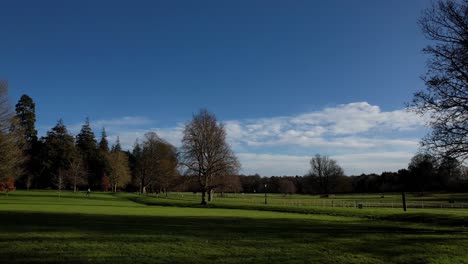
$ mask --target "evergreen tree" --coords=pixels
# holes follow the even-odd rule
[[[37,131],[35,127],[36,118],[35,111],[35,104],[31,97],[25,94],[20,97],[20,99],[16,105],[16,116],[18,120],[20,126],[24,134],[24,137],[26,141],[30,146],[38,140],[37,135]]]
[[[66,176],[66,173],[70,168],[76,155],[73,136],[69,134],[67,129],[62,120],[60,119],[55,126],[51,130],[47,132],[47,136],[45,138],[45,143],[46,157],[44,161],[44,166],[48,173],[43,174],[41,181],[41,187],[50,187],[54,180],[60,185],[59,188],[64,184],[64,180]]]
[[[116,142],[113,146],[112,149],[113,153],[115,151],[122,151],[122,150],[119,137],[117,136]]]
[[[100,151],[107,153],[109,152],[109,146],[107,138],[107,134],[106,133],[105,128],[103,128],[101,134],[101,139],[99,143],[99,147]]]
[[[23,149],[25,160],[23,165],[24,169],[24,173],[19,181],[28,189],[32,185],[34,180],[40,174],[41,168],[40,154],[42,145],[38,140],[37,135],[37,131],[35,127],[36,118],[35,111],[35,104],[32,98],[25,94],[24,93],[16,105],[16,117],[18,124],[18,129],[23,136],[25,144],[24,143]]]
[[[103,181],[108,180],[108,177],[111,171],[110,157],[109,146],[106,133],[105,128],[103,128],[101,134],[101,139],[99,143],[99,149],[96,162],[97,162],[96,171],[96,179],[100,179],[101,188],[106,189],[105,185]]]
[[[93,131],[92,130],[90,123],[89,118],[86,118],[85,122],[82,127],[79,134],[76,137],[76,145],[80,150],[83,155],[87,158],[91,158],[92,156],[96,154],[97,147],[97,143],[95,135]]]
[[[76,137],[76,145],[83,159],[85,169],[87,173],[88,177],[88,182],[91,187],[95,188],[99,188],[100,180],[101,176],[102,160],[99,156],[100,156],[98,150],[97,143],[94,132],[92,130],[90,123],[89,118],[87,118],[81,129],[79,133]]]

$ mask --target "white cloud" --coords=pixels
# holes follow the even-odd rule
[[[423,127],[425,119],[405,110],[399,110],[384,112],[377,106],[371,105],[366,102],[360,102],[341,105],[331,108],[326,108],[322,110],[298,115],[258,119],[250,119],[225,122],[229,137],[234,145],[243,144],[250,146],[272,146],[291,145],[315,147],[372,148],[384,145],[412,147],[416,147],[418,139],[410,138],[391,139],[388,134],[414,130]],[[364,135],[365,132],[373,134]]]
[[[319,153],[336,157],[348,173],[357,174],[364,172],[380,172],[386,170],[395,170],[405,167],[413,153],[417,151],[419,139],[426,123],[425,119],[403,109],[391,111],[382,111],[379,106],[373,105],[366,102],[358,102],[325,108],[321,110],[296,115],[267,118],[230,120],[224,121],[227,132],[227,140],[237,152],[242,163],[244,173],[253,173],[257,172],[264,175],[304,175],[308,170],[308,161],[313,154]],[[144,134],[151,131],[155,132],[172,144],[179,147],[182,138],[183,124],[179,123],[169,127],[156,127],[157,121],[141,116],[128,116],[114,119],[90,121],[98,138],[101,127],[105,127],[108,133],[110,142],[114,143],[118,135],[124,149],[131,149],[137,138],[143,141]],[[69,129],[75,134],[78,132],[82,124],[76,124]],[[255,154],[257,153],[274,153],[272,154]]]

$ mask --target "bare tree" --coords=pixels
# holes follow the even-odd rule
[[[211,191],[215,186],[216,178],[225,175],[236,175],[240,167],[240,164],[237,158],[226,141],[226,132],[223,124],[218,123],[214,114],[210,113],[204,108],[198,114],[194,115],[191,121],[185,125],[184,134],[182,141],[182,153],[183,164],[187,169],[188,174],[197,176],[201,188],[202,196],[201,204],[207,205],[206,194],[209,193],[208,201],[211,201]]]
[[[436,1],[430,8],[425,10],[419,22],[421,28],[427,39],[434,41],[434,45],[428,46],[422,50],[430,56],[427,65],[428,69],[423,79],[427,87],[427,91],[421,91],[415,94],[410,109],[422,115],[430,115],[429,123],[432,128],[432,132],[422,139],[422,145],[433,154],[438,155],[464,159],[468,158],[468,0],[453,1],[449,0]]]
[[[279,180],[279,190],[282,194],[286,195],[289,194],[295,194],[297,189],[295,184],[294,183],[293,179],[286,177],[284,177]]]
[[[139,182],[140,188],[140,193],[142,194],[146,193],[147,187],[151,185],[156,180],[158,167],[157,151],[158,143],[161,139],[155,132],[145,133],[145,139],[140,146],[138,142],[135,147],[135,156],[137,160],[137,171],[136,175]]]
[[[178,160],[178,156],[176,148],[172,145],[166,142],[160,142],[158,150],[159,155],[158,156],[159,163],[158,174],[158,184],[161,192],[164,192],[167,198],[168,191],[171,187],[179,175],[178,168],[179,163]]]
[[[332,159],[327,156],[322,156],[319,154],[317,154],[310,160],[311,168],[310,174],[318,177],[319,183],[323,194],[328,197],[330,191],[335,184],[338,177],[343,176],[343,169],[337,164],[336,160]]]
[[[20,131],[15,130],[20,126],[14,125],[16,121],[13,116],[12,110],[8,102],[8,86],[6,81],[0,81],[0,181],[10,181],[16,179],[22,172],[21,166],[24,161],[24,156],[21,149],[23,142]]]
[[[87,184],[87,174],[84,165],[84,163],[80,155],[76,155],[72,158],[74,159],[69,160],[70,164],[70,166],[68,170],[67,171],[68,180],[72,186],[73,187],[73,191],[76,192],[77,191],[77,187],[83,185]]]
[[[58,192],[58,196],[61,197],[61,193],[63,189],[64,190],[66,183],[66,173],[64,169],[60,168],[59,168],[52,178],[52,182],[57,188]]]
[[[128,159],[127,155],[120,150],[116,149],[111,151],[109,155],[109,161],[110,169],[109,180],[111,184],[113,192],[117,192],[117,187],[125,187],[131,180],[130,167],[129,169]]]
[[[218,185],[217,183],[216,191],[220,192],[221,197],[222,196],[226,193],[237,193],[241,192],[242,188],[241,182],[240,180],[240,176],[236,175],[223,175],[223,176],[217,178]]]

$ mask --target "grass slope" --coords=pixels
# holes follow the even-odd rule
[[[466,250],[468,235],[465,228],[378,220],[360,217],[303,214],[250,210],[207,208],[192,208],[148,206],[129,200],[127,195],[95,194],[88,198],[83,194],[66,193],[60,198],[53,192],[22,192],[18,191],[7,197],[0,197],[0,257],[2,263],[149,263],[468,263],[468,254]]]

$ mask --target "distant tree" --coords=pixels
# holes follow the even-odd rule
[[[140,193],[146,193],[147,188],[153,185],[157,180],[159,173],[160,161],[160,157],[159,150],[160,144],[163,140],[154,132],[150,132],[145,134],[145,139],[141,145],[137,143],[135,146],[134,152],[137,162],[137,176],[140,188]]]
[[[259,174],[253,174],[255,175],[241,176],[240,178],[241,184],[241,188],[244,192],[253,193],[257,192],[261,187],[261,178]]]
[[[128,157],[126,153],[116,148],[113,148],[109,155],[110,172],[108,177],[112,188],[112,192],[117,192],[117,187],[125,187],[131,180],[131,174],[128,161]]]
[[[11,177],[7,176],[0,179],[0,190],[1,192],[5,192],[8,195],[9,192],[16,190],[15,183],[15,179]]]
[[[101,134],[101,139],[99,143],[99,149],[101,152],[108,153],[109,151],[109,146],[107,138],[107,136],[105,128],[103,128]]]
[[[110,180],[108,176],[104,175],[103,177],[102,175],[101,182],[101,186],[102,190],[107,192],[108,190],[112,188],[112,186]]]
[[[428,70],[423,79],[427,85],[427,90],[416,93],[410,107],[418,113],[430,115],[429,123],[433,131],[422,140],[422,145],[428,149],[432,154],[464,159],[468,158],[468,26],[468,0],[453,1],[449,0],[435,2],[430,8],[425,10],[419,22],[423,32],[428,39],[434,41],[434,45],[428,46],[422,50],[431,57],[428,63]]]
[[[427,188],[431,186],[434,183],[437,171],[437,159],[433,156],[429,154],[425,153],[420,153],[415,155],[412,159],[408,167],[410,179],[409,184],[409,189],[420,192],[421,195],[423,195]]]
[[[219,124],[214,114],[209,113],[206,109],[202,109],[198,114],[194,115],[191,121],[185,125],[182,142],[182,154],[183,164],[187,169],[189,174],[193,174],[197,176],[202,192],[201,204],[207,205],[206,194],[209,194],[208,201],[211,197],[211,191],[214,187],[215,179],[223,175],[236,175],[239,169],[240,164],[237,158],[226,141],[226,132],[223,124]]]
[[[0,81],[0,182],[9,182],[19,177],[22,173],[22,165],[24,161],[24,153],[22,152],[23,140],[19,131],[15,129],[15,120],[10,106],[8,102],[8,87],[6,81]]]
[[[130,160],[130,165],[132,173],[133,183],[136,187],[137,186],[140,193],[143,193],[143,187],[142,183],[146,182],[145,181],[144,177],[144,172],[142,164],[142,146],[138,139],[135,142]]]
[[[74,192],[76,192],[77,191],[79,186],[82,186],[87,185],[88,181],[86,172],[84,167],[84,163],[81,156],[75,151],[74,155],[71,157],[69,169],[68,168],[67,175],[68,181],[72,186]]]
[[[284,177],[279,180],[279,189],[280,193],[285,194],[292,194],[296,193],[296,189],[297,189],[293,179],[286,177]]]
[[[157,172],[158,173],[157,177],[159,186],[161,191],[165,193],[167,198],[168,191],[175,182],[178,175],[179,177],[178,166],[179,164],[177,151],[175,147],[169,143],[165,141],[160,141],[158,145],[159,145],[157,150],[158,154],[158,164],[159,164]]]
[[[113,151],[122,151],[122,149],[119,137],[117,135],[116,143],[113,145],[112,150]]]
[[[92,130],[90,123],[89,118],[86,118],[85,122],[82,127],[79,133],[76,137],[76,146],[81,154],[88,177],[88,181],[89,185],[93,187],[98,188],[102,174],[102,159],[99,154],[97,145],[97,141],[94,133]]]
[[[38,140],[37,133],[35,126],[36,119],[35,108],[35,104],[32,98],[25,94],[24,93],[16,105],[16,119],[18,123],[18,128],[21,132],[25,143],[22,147],[25,159],[23,166],[24,169],[20,181],[29,189],[35,179],[40,175],[41,167],[41,159],[40,154],[42,146]]]
[[[97,179],[102,179],[103,176],[109,176],[111,172],[111,166],[110,162],[111,157],[110,156],[109,145],[105,128],[103,128],[101,134],[101,138],[98,145],[98,150],[95,157],[94,162],[91,158],[90,162],[92,166],[94,163],[94,168],[92,167],[95,174],[96,183],[97,181],[98,183]]]
[[[336,181],[336,183],[333,189],[334,192],[337,193],[348,193],[352,192],[352,180],[351,178],[347,176],[341,175],[342,176],[337,176]]]
[[[79,133],[76,137],[76,145],[81,152],[86,156],[86,155],[90,156],[94,155],[97,148],[97,143],[95,135],[91,127],[89,118],[86,118],[85,122],[82,127]]]
[[[16,116],[20,127],[21,127],[24,134],[24,139],[30,146],[35,143],[38,139],[37,135],[37,131],[35,127],[36,118],[35,111],[35,104],[32,98],[25,94],[20,97],[20,99],[16,105]]]
[[[61,190],[63,189],[66,183],[67,176],[67,172],[70,168],[76,155],[73,136],[69,134],[67,129],[62,120],[59,120],[54,128],[47,132],[47,135],[45,139],[46,156],[45,163],[50,176],[52,176],[48,182],[52,184]]]
[[[320,154],[316,154],[310,161],[311,169],[310,174],[317,176],[322,190],[322,194],[328,196],[331,190],[336,183],[337,178],[344,175],[342,168],[337,164],[336,160],[332,159],[327,156],[321,156]]]
[[[224,193],[238,193],[242,191],[242,187],[240,177],[241,179],[241,176],[235,175],[225,175],[221,177],[220,176],[217,180],[219,181],[217,188],[215,189],[222,194],[221,195]]]
[[[438,183],[441,188],[439,189],[447,191],[452,188],[455,188],[462,175],[462,164],[457,159],[450,157],[445,157],[440,160],[438,165],[437,172]]]

